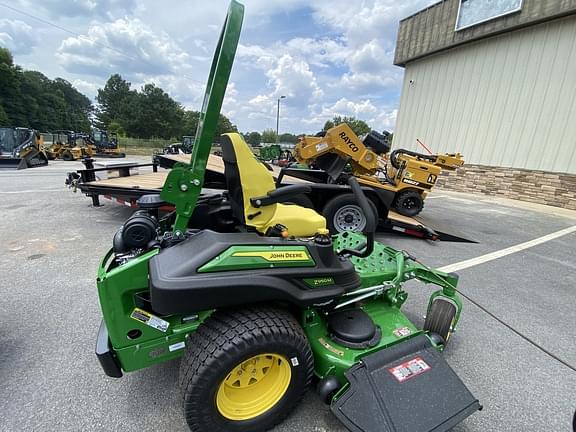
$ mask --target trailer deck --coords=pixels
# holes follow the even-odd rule
[[[156,155],[153,163],[119,167],[93,168],[93,162],[84,162],[87,168],[82,170],[77,170],[76,180],[70,179],[73,173],[69,173],[67,183],[72,187],[79,190],[92,199],[94,206],[101,206],[100,197],[112,200],[124,205],[134,208],[138,207],[137,200],[142,196],[148,194],[156,194],[160,192],[170,169],[177,163],[189,163],[189,155]],[[425,222],[422,217],[407,217],[390,210],[386,218],[382,220],[380,227],[382,231],[398,233],[429,240],[436,240],[470,242],[472,241],[454,234],[432,228],[432,224]],[[210,155],[208,162],[204,187],[212,193],[216,190],[225,190],[224,164],[220,156]],[[274,166],[270,166],[276,178],[280,177],[282,184],[307,183],[322,193],[325,189],[346,188],[346,186],[315,183],[299,178],[283,174],[281,168]],[[97,179],[97,173],[108,172],[117,170],[117,176],[104,179]],[[151,168],[152,172],[133,174],[130,169]]]

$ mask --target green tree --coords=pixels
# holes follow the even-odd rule
[[[218,122],[217,126],[216,135],[214,141],[216,142],[220,142],[221,135],[227,133],[234,132],[238,132],[236,125],[232,124],[230,120],[227,117],[220,113]]]
[[[352,116],[334,116],[332,120],[328,120],[324,125],[323,130],[326,131],[342,123],[347,123],[354,133],[359,136],[368,133],[371,129],[369,125],[365,121],[357,119]]]
[[[184,111],[181,106],[160,88],[152,84],[146,84],[138,94],[131,115],[133,119],[126,128],[126,132],[131,136],[142,138],[150,138],[155,137],[167,139],[181,135],[182,129],[182,123],[184,116]]]
[[[9,50],[0,47],[0,104],[2,105],[10,125],[27,126],[26,110],[23,103],[21,89],[22,71],[18,66],[14,66],[12,56]]]
[[[179,135],[195,136],[198,126],[200,115],[200,111],[185,111],[183,118],[183,132]]]
[[[88,130],[90,126],[89,118],[92,108],[90,100],[79,92],[66,80],[59,78],[51,80],[38,71],[23,70],[18,66],[13,64],[12,56],[8,50],[0,48],[0,103],[10,126],[31,127],[43,131],[58,129]]]
[[[113,74],[107,81],[103,89],[98,89],[98,93],[96,99],[99,105],[96,115],[96,124],[99,129],[108,129],[109,124],[113,121],[117,121],[126,128],[127,123],[131,123],[134,107],[133,105],[136,101],[137,93],[131,90],[131,83],[126,81],[118,74]]]
[[[10,125],[10,121],[2,105],[0,105],[0,126],[8,126]]]
[[[13,57],[10,51],[6,48],[0,47],[0,64],[5,64],[9,66],[13,66]]]
[[[276,141],[276,132],[272,129],[267,129],[262,132],[261,138],[261,142],[264,143],[275,143]]]
[[[246,135],[246,139],[247,143],[253,146],[259,146],[262,141],[262,136],[259,132],[255,131],[254,131],[252,132],[251,132]]]
[[[181,135],[188,135],[195,136],[197,129],[199,121],[200,116],[200,112],[196,111],[185,111],[183,121],[183,129]],[[227,117],[220,113],[214,140],[216,142],[220,142],[220,136],[225,133],[233,132],[237,132],[237,128]]]
[[[289,133],[284,133],[279,135],[279,142],[284,143],[294,143],[294,144],[298,142],[298,138],[296,135]]]
[[[51,84],[55,92],[60,92],[66,103],[66,123],[69,129],[77,131],[89,132],[91,125],[90,126],[89,116],[93,109],[90,99],[75,89],[68,81],[61,78],[55,78]]]
[[[107,130],[111,133],[115,133],[119,136],[121,137],[125,137],[126,136],[126,132],[122,126],[118,121],[114,120],[109,125]]]

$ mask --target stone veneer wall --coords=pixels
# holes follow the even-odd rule
[[[475,192],[525,201],[538,203],[572,210],[576,210],[576,175],[519,169],[476,165],[466,165],[455,171],[443,171],[437,182],[437,188],[463,192]]]

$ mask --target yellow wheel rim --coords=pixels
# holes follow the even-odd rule
[[[291,380],[291,369],[287,359],[282,355],[266,353],[251,357],[233,368],[219,386],[216,397],[217,408],[221,415],[231,420],[247,420],[258,416],[273,408],[286,392]]]

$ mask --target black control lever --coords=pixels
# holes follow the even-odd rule
[[[363,232],[366,236],[367,241],[365,246],[362,250],[354,249],[344,249],[338,254],[343,255],[350,255],[362,258],[369,256],[373,252],[376,227],[376,216],[367,198],[359,184],[355,176],[349,176],[347,180],[357,201],[363,212],[366,219],[366,223]]]

